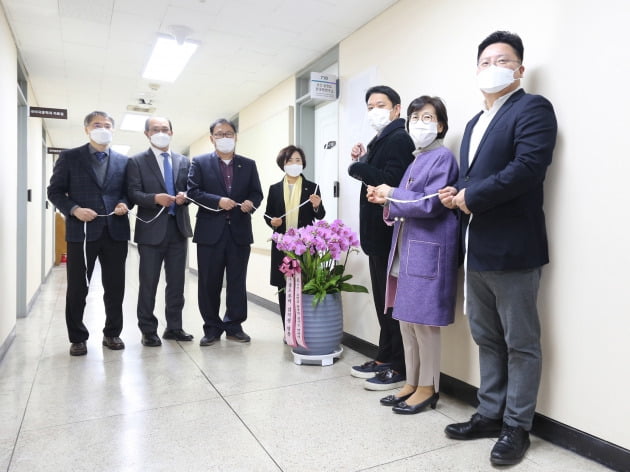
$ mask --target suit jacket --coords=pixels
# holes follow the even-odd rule
[[[366,153],[360,160],[350,165],[348,172],[350,176],[361,181],[367,185],[377,186],[384,183],[392,187],[398,186],[405,171],[414,158],[413,153],[415,147],[404,127],[404,120],[399,118],[389,124],[368,144]],[[360,187],[360,240],[363,251],[368,255],[375,255],[385,256],[389,254],[392,232],[392,228],[383,222],[383,206],[371,203],[367,199],[365,186]]]
[[[393,318],[411,323],[438,326],[445,326],[453,322],[456,296],[458,246],[458,219],[455,211],[446,209],[436,196],[428,199],[412,203],[389,202],[384,211],[387,221],[394,224],[394,231],[388,263],[386,295],[386,308],[393,307]],[[456,183],[458,176],[458,166],[453,154],[446,148],[441,146],[419,154],[406,171],[398,188],[393,189],[392,198],[399,200],[416,200]],[[397,278],[390,274],[395,255],[399,255],[399,273]]]
[[[469,166],[469,148],[472,129],[479,119],[480,113],[467,124],[461,146],[459,188],[466,188],[465,201],[473,215],[469,228],[467,261],[469,269],[477,271],[500,270],[522,270],[538,267],[549,262],[546,228],[543,207],[543,185],[547,168],[551,162],[557,134],[557,124],[552,104],[542,96],[527,94],[521,89],[512,94],[495,115],[481,140],[472,164]],[[464,214],[461,227],[462,241],[470,218]]]
[[[153,151],[150,147],[148,150],[138,154],[130,159],[128,170],[128,195],[130,201],[138,206],[138,216],[146,221],[152,220],[162,207],[154,202],[155,194],[167,192],[166,185],[161,171]],[[169,216],[166,208],[157,219],[148,224],[140,221],[136,222],[134,236],[134,241],[140,244],[149,244],[156,245],[161,243],[166,235]],[[185,156],[171,151],[172,168],[174,179],[175,192],[186,192],[188,174],[190,166],[189,160]],[[188,209],[187,205],[176,205],[176,211],[175,215],[178,228],[183,237],[192,237],[192,231]]]
[[[87,224],[87,235],[84,235],[84,223],[70,214],[73,207],[77,206],[94,210],[100,215],[112,213],[118,203],[125,203],[130,209],[132,205],[128,202],[126,192],[126,171],[129,158],[110,149],[108,166],[103,185],[99,183],[92,166],[89,144],[85,145],[62,152],[55,164],[47,191],[48,199],[66,216],[66,241],[71,242],[93,241],[99,239],[106,225],[113,240],[129,240],[130,236],[129,222],[127,215],[119,216],[98,217]]]
[[[270,186],[267,200],[266,211],[265,213],[271,217],[276,217],[286,213],[284,198],[283,187],[284,178],[281,181]],[[273,240],[271,243],[271,261],[270,284],[274,286],[281,287],[285,285],[284,275],[278,269],[284,257],[284,253],[278,250]],[[309,202],[298,209],[298,227],[303,227],[311,224],[317,219],[323,219],[325,216],[325,211],[323,203],[321,203],[316,213],[311,203]],[[300,199],[300,203],[305,201],[315,192],[316,184],[308,180],[302,176],[302,186]],[[277,229],[271,226],[271,220],[265,216],[264,219],[266,224],[276,232],[284,234],[286,231],[286,221],[283,217],[283,222]],[[318,187],[316,194],[322,196]]]
[[[239,203],[249,199],[257,209],[263,200],[263,195],[255,161],[235,154],[233,159],[234,171],[231,194],[228,195],[219,165],[222,165],[216,151],[193,158],[188,178],[188,196],[203,205],[215,209],[219,209],[219,202],[222,197],[227,197]],[[227,225],[236,244],[241,245],[248,245],[254,242],[251,221],[251,214],[242,212],[240,205],[231,210],[215,212],[199,207],[194,232],[193,243],[212,245],[217,243]]]

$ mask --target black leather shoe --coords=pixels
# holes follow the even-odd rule
[[[69,354],[72,356],[79,356],[86,355],[87,353],[87,347],[85,342],[79,342],[77,343],[71,343]]]
[[[105,336],[104,335],[102,344],[108,348],[112,350],[121,350],[125,348],[124,342],[122,341],[120,337],[109,337]]]
[[[141,342],[144,346],[151,347],[156,347],[161,346],[162,343],[160,338],[159,337],[156,333],[143,333]]]
[[[230,334],[226,334],[226,339],[242,343],[247,343],[251,341],[251,337],[244,332],[242,330],[241,332]]]
[[[200,342],[200,346],[209,346],[215,343],[220,340],[220,336],[203,336]]]
[[[435,393],[426,400],[416,405],[409,405],[404,401],[403,401],[392,407],[393,412],[399,414],[403,414],[407,415],[416,414],[420,412],[425,409],[429,404],[432,409],[435,409],[439,398],[439,393]]]
[[[502,425],[502,420],[498,419],[491,419],[475,413],[468,422],[451,424],[445,428],[445,432],[448,437],[452,439],[466,440],[493,437],[498,437],[501,431]]]
[[[403,401],[404,401],[410,397],[413,393],[412,391],[412,393],[405,395],[401,396],[397,396],[393,394],[387,396],[380,399],[380,403],[385,406],[394,406]]]
[[[529,433],[521,427],[514,427],[504,424],[498,440],[492,450],[490,458],[491,463],[495,465],[512,465],[520,463],[530,445]]]
[[[163,339],[173,340],[180,341],[193,341],[193,335],[187,333],[182,329],[175,329],[173,330],[165,330],[162,336]]]

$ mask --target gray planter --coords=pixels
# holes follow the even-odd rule
[[[313,295],[303,294],[304,333],[305,337],[305,341],[308,348],[299,347],[293,348],[293,352],[298,354],[310,356],[326,355],[338,351],[343,334],[343,320],[341,295],[338,293],[334,294],[329,294],[315,307],[312,306]]]

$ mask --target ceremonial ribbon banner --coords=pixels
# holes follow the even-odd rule
[[[286,257],[283,260],[283,265],[282,270],[286,278],[286,286],[285,290],[286,302],[285,327],[285,339],[288,345],[292,347],[300,346],[308,349],[304,337],[304,324],[302,300],[302,281],[300,265],[297,260]]]

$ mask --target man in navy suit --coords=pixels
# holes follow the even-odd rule
[[[196,217],[193,242],[197,243],[198,278],[198,296],[199,308],[204,321],[204,336],[200,342],[200,346],[207,346],[217,342],[224,331],[228,339],[239,342],[250,342],[250,337],[243,331],[242,324],[247,319],[247,303],[246,284],[247,268],[253,236],[251,221],[251,215],[260,205],[263,195],[255,161],[235,154],[237,132],[235,124],[225,119],[218,119],[210,127],[210,139],[216,151],[193,158],[188,180],[188,196],[200,205]],[[220,297],[224,275],[226,279],[226,311],[222,320],[219,315]]]
[[[66,322],[71,345],[70,355],[77,356],[87,354],[86,342],[90,334],[82,321],[88,290],[88,281],[91,277],[97,256],[101,267],[106,319],[102,344],[112,350],[124,349],[124,342],[119,338],[123,325],[123,312],[122,307],[125,285],[125,264],[130,234],[126,193],[126,174],[128,158],[110,149],[114,120],[106,112],[94,111],[86,116],[84,121],[85,131],[89,138],[89,144],[62,152],[55,165],[48,189],[48,199],[64,214],[66,223],[67,261]]]
[[[190,165],[186,157],[171,150],[170,145],[173,133],[171,121],[163,117],[151,117],[145,121],[145,134],[150,142],[150,148],[130,159],[128,171],[128,189],[129,201],[139,206],[133,239],[138,243],[139,261],[139,288],[137,308],[138,325],[142,335],[142,344],[151,347],[161,346],[161,340],[157,333],[158,321],[154,314],[155,300],[161,270],[163,264],[166,278],[165,297],[165,312],[166,326],[162,338],[180,341],[191,341],[194,337],[182,329],[182,312],[184,305],[184,290],[188,240],[192,233],[187,205],[186,192],[187,178]]]
[[[539,320],[536,303],[542,266],[549,262],[543,202],[543,184],[556,141],[557,125],[553,107],[544,97],[525,93],[519,84],[524,72],[522,40],[512,32],[496,31],[478,46],[478,84],[485,98],[485,108],[466,125],[460,152],[460,177],[458,188],[448,187],[440,191],[440,199],[447,208],[458,208],[462,215],[462,239],[465,252],[466,286],[466,307],[472,335],[478,346],[481,378],[478,394],[479,406],[469,422],[447,425],[445,433],[453,439],[472,439],[484,437],[499,437],[489,457],[493,465],[508,465],[520,462],[529,446],[529,431],[534,417],[542,363]]]

